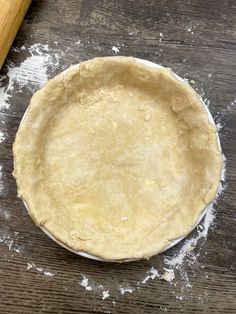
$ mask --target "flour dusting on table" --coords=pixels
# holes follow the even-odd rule
[[[20,88],[24,87],[32,81],[36,88],[36,86],[40,87],[47,82],[48,78],[47,73],[47,64],[50,60],[50,56],[48,55],[43,56],[41,55],[33,55],[29,57],[18,66],[16,67],[10,67],[9,66],[7,75],[8,75],[10,82],[10,84],[14,84],[14,83],[18,84]]]
[[[108,298],[110,295],[108,289],[107,291],[103,291],[102,296],[103,301],[104,300]]]
[[[92,291],[98,295],[100,295],[102,298],[104,300],[110,297],[110,291],[103,286],[102,284],[98,283],[95,281],[89,278],[85,275],[83,273],[82,278],[83,279],[79,282],[80,286],[84,287],[86,291]]]
[[[2,195],[3,191],[3,187],[2,174],[2,166],[0,163],[0,195]]]
[[[126,293],[131,293],[136,289],[134,288],[125,288],[121,286],[120,289],[119,288],[121,294],[124,295]]]
[[[0,143],[1,143],[5,140],[5,136],[3,132],[1,130],[0,133]]]
[[[181,292],[186,288],[190,289],[192,285],[188,278],[188,274],[184,265],[191,266],[198,261],[199,253],[199,247],[207,238],[210,227],[214,225],[215,215],[215,208],[211,205],[202,221],[197,228],[193,236],[184,241],[178,250],[176,248],[174,254],[170,256],[170,250],[163,254],[163,265],[159,267],[150,264],[146,271],[138,277],[136,282],[121,284],[119,282],[112,292],[104,285],[95,281],[89,276],[83,274],[79,285],[87,291],[97,294],[104,300],[110,300],[113,294],[117,291],[122,295],[139,290],[142,286],[149,285],[154,280],[162,280],[166,281],[178,301],[185,299],[185,295],[175,295],[178,274],[182,281]],[[11,97],[23,92],[26,90],[31,94],[47,82],[49,74],[56,68],[60,67],[60,60],[63,56],[64,52],[56,48],[52,48],[47,44],[41,44],[37,43],[29,47],[23,46],[19,48],[12,48],[15,53],[27,53],[27,57],[19,64],[8,62],[6,75],[0,76],[0,110],[7,111],[11,103]],[[24,252],[24,246],[17,244],[17,239],[18,233],[11,234],[6,228],[0,234],[0,243],[5,244],[10,252],[20,253]],[[26,269],[29,272],[34,270],[46,276],[52,277],[57,274],[28,261]],[[236,97],[219,113],[219,117],[223,118],[231,109],[236,107]],[[206,96],[203,87],[195,88],[195,80],[189,81],[204,99],[207,106],[210,107],[210,101]],[[0,162],[0,195],[2,195],[4,187],[3,180],[3,167]],[[122,45],[114,45],[111,49],[114,54],[119,54]],[[0,145],[4,142],[8,135],[0,131]],[[9,213],[5,211],[0,213],[7,222],[10,218]],[[186,28],[187,33],[194,34],[194,26],[190,25]],[[222,131],[223,125],[219,119],[216,124],[218,131]],[[160,43],[164,37],[163,33],[160,33]],[[225,181],[225,168],[223,174],[222,182]],[[219,195],[224,190],[224,183],[220,190]],[[160,307],[160,310],[167,311],[165,307]],[[81,44],[80,39],[76,44],[77,46]],[[211,78],[212,74],[208,74],[208,78]],[[131,31],[128,35],[134,35]],[[6,122],[2,120],[2,125]],[[74,49],[69,47],[71,51]],[[7,79],[7,84],[4,83]]]
[[[34,265],[35,266],[37,271],[47,276],[50,276],[51,277],[55,275],[54,273],[47,270],[41,267],[38,267]]]
[[[48,80],[48,75],[49,71],[55,69],[59,64],[60,60],[64,53],[58,49],[50,48],[48,44],[42,44],[36,43],[29,47],[22,46],[21,48],[12,48],[14,52],[19,53],[23,51],[28,53],[28,57],[18,65],[13,64],[12,62],[8,62],[7,66],[8,70],[6,74],[8,81],[7,87],[0,87],[0,109],[8,109],[10,105],[10,100],[13,93],[22,92],[23,87],[27,87],[32,94],[36,90],[44,85]],[[0,83],[3,79],[1,76]]]
[[[164,268],[164,273],[159,277],[162,279],[166,281],[171,282],[175,279],[175,274],[173,269],[168,269]]]
[[[141,282],[141,284],[144,284],[150,280],[150,279],[153,280],[156,278],[158,278],[160,276],[157,270],[158,269],[156,269],[152,266],[147,272],[145,277]]]
[[[42,267],[36,266],[36,264],[34,263],[29,263],[28,261],[26,270],[28,271],[32,269],[36,269],[39,273],[41,273],[46,276],[52,277],[55,276],[55,273],[52,272]]]
[[[5,229],[4,230],[0,230],[0,243],[6,244],[5,245],[9,248],[7,249],[11,252],[19,253],[23,253],[23,246],[16,243],[17,241],[17,235],[19,234],[15,233],[13,234],[9,232]],[[4,214],[5,216],[5,213]]]
[[[118,54],[120,52],[120,48],[117,46],[112,46],[112,51],[116,54]]]
[[[83,274],[83,278],[81,282],[80,281],[80,285],[86,289],[87,291],[91,291],[92,289],[92,285],[91,287],[88,283],[88,278],[86,278]]]

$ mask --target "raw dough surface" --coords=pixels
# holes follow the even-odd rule
[[[208,120],[208,116],[197,94],[192,88],[176,79],[171,70],[166,68],[156,69],[139,63],[132,58],[123,57],[115,58],[107,57],[93,59],[62,73],[50,81],[33,96],[26,116],[19,128],[13,148],[15,163],[14,175],[17,181],[19,195],[26,203],[30,214],[36,223],[44,227],[55,237],[73,250],[87,252],[104,259],[119,260],[130,258],[147,258],[161,251],[171,240],[184,236],[190,232],[206,205],[213,201],[219,185],[222,165],[222,160],[217,142],[216,129]]]

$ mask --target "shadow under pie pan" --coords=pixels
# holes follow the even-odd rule
[[[79,255],[99,261],[126,262],[151,257],[174,246],[192,231],[212,205],[219,189],[223,163],[219,139],[213,118],[201,98],[187,83],[169,69],[145,60],[129,57],[106,57],[93,59],[71,67],[51,80],[40,90],[34,94],[20,124],[13,147],[14,165],[14,175],[17,183],[18,193],[34,221],[50,238],[63,247]]]

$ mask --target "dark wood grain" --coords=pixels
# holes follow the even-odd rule
[[[0,313],[157,313],[161,312],[176,313],[236,313],[236,271],[235,267],[236,255],[235,239],[236,177],[236,106],[234,102],[236,94],[236,2],[228,0],[162,0],[158,1],[128,0],[100,0],[34,1],[14,42],[14,47],[29,46],[35,43],[42,43],[67,52],[60,61],[60,65],[49,73],[50,78],[72,64],[97,56],[113,55],[112,46],[120,46],[120,55],[130,55],[152,61],[170,67],[181,76],[194,80],[194,86],[204,98],[210,99],[210,109],[216,121],[220,121],[223,126],[220,135],[223,151],[227,159],[227,187],[216,207],[216,216],[215,225],[210,231],[206,241],[199,241],[196,249],[199,254],[196,262],[183,264],[192,286],[183,288],[181,274],[176,271],[177,277],[172,284],[159,279],[151,280],[132,293],[121,294],[117,287],[127,282],[132,286],[137,288],[137,282],[142,280],[150,267],[163,268],[163,260],[166,255],[174,255],[181,247],[181,243],[167,252],[153,258],[149,261],[141,261],[124,264],[114,264],[97,262],[77,256],[63,249],[52,241],[36,227],[28,215],[21,201],[16,196],[16,185],[12,176],[13,164],[11,148],[18,126],[32,94],[32,89],[25,89],[23,93],[13,93],[9,108],[0,108],[0,129],[6,137],[0,145],[0,162],[2,166],[2,180],[4,184],[4,193],[0,193],[0,239],[5,239],[0,242]],[[83,274],[110,290],[111,297],[105,300],[95,291],[87,291],[79,284]],[[7,86],[7,65],[14,63],[17,67],[27,56],[25,51],[19,53],[12,49],[1,72],[2,77],[1,86]],[[52,277],[46,276],[34,267],[27,271],[27,263],[33,263],[37,266],[54,273]],[[72,44],[80,39],[81,45]],[[196,234],[196,229],[188,238]]]

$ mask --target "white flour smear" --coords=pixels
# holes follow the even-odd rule
[[[49,272],[49,271],[41,267],[38,267],[33,264],[33,265],[36,269],[36,270],[44,275],[51,277],[55,275],[53,272]]]
[[[175,274],[173,270],[174,269],[168,269],[164,268],[164,272],[165,271],[160,277],[162,279],[166,281],[171,282],[175,279]]]
[[[4,193],[4,188],[3,177],[2,168],[2,164],[0,164],[0,195],[1,197]],[[5,136],[3,132],[1,130],[0,132],[0,144],[5,140]],[[1,150],[1,145],[0,148]]]
[[[144,284],[150,280],[154,280],[154,279],[159,277],[160,276],[157,270],[157,268],[156,270],[153,266],[149,269],[151,270],[148,270],[145,277],[141,282],[141,284]],[[138,284],[139,286],[139,283]]]
[[[16,237],[18,234],[19,233],[14,233],[14,236],[9,233],[9,234],[4,233],[0,233],[0,243],[6,244],[5,245],[9,248],[7,249],[11,252],[19,253],[23,253],[23,247],[14,242],[18,241],[17,240]],[[4,214],[5,215],[6,215],[5,211]]]
[[[124,295],[126,293],[131,293],[136,289],[134,288],[125,288],[121,286],[120,289],[119,288],[121,294]]]
[[[108,298],[110,295],[108,289],[107,291],[103,291],[102,296],[103,301],[104,300]]]
[[[27,51],[29,55],[20,65],[16,66],[12,65],[13,64],[8,65],[8,70],[7,74],[8,84],[6,87],[0,87],[0,109],[8,109],[10,105],[10,98],[13,93],[22,92],[22,88],[26,87],[32,92],[41,87],[48,81],[48,73],[59,65],[59,61],[63,54],[62,51],[50,48],[47,44],[35,44],[26,49],[25,45],[18,49],[12,49],[19,54],[22,51]],[[4,80],[1,76],[0,81]]]
[[[124,46],[123,42],[122,44],[118,44],[117,46],[113,45],[115,46],[111,46],[113,47],[111,48],[114,54],[119,54],[122,47],[124,47]]]
[[[221,111],[220,113],[219,111],[219,115],[223,117],[224,118],[227,114],[229,112],[233,109],[235,110],[236,108],[236,98],[235,96],[234,100],[233,100],[228,104],[225,106],[224,107]]]
[[[95,282],[95,281],[90,279],[84,275],[82,275],[82,280],[78,283],[83,287],[84,287],[86,291],[92,291],[98,295],[100,295],[102,298],[104,300],[110,297],[110,291],[104,288],[104,286]]]
[[[116,46],[112,46],[112,51],[116,54],[118,54],[120,52],[120,48]]]
[[[0,163],[0,195],[4,194],[3,193],[3,188],[4,186],[2,178],[2,166]]]
[[[0,143],[1,143],[5,140],[5,136],[3,132],[1,130],[0,133]]]
[[[34,268],[40,273],[45,274],[43,275],[51,277],[55,276],[55,273],[51,272],[47,270],[42,267],[39,267],[37,266],[33,263],[27,263],[27,267],[26,270],[28,271]]]
[[[83,274],[83,278],[81,282],[80,281],[80,285],[86,289],[87,291],[91,291],[92,290],[92,286],[89,285],[88,280],[89,282],[88,278],[86,278]]]
[[[44,56],[36,55],[32,55],[34,56],[29,57],[18,66],[13,68],[9,67],[8,76],[10,80],[10,82],[14,82],[18,84],[21,88],[25,86],[30,82],[33,82],[34,85],[40,87],[47,82],[48,77],[47,76],[47,70],[46,63],[49,62],[50,58],[48,55]]]
[[[160,35],[159,42],[161,43],[164,36],[163,33],[160,32],[159,35]]]

